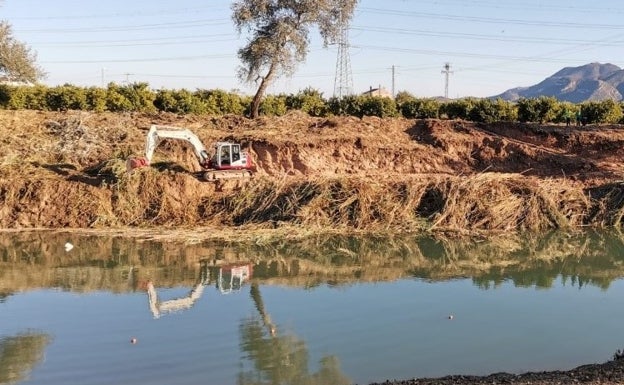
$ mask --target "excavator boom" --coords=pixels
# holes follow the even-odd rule
[[[182,129],[173,127],[165,126],[152,125],[147,135],[145,149],[145,157],[150,164],[155,150],[164,139],[174,139],[186,141],[191,144],[195,154],[199,161],[200,165],[208,164],[209,159],[209,155],[201,140],[191,131],[187,129]]]

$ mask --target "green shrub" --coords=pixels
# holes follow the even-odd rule
[[[449,101],[441,104],[440,109],[440,115],[442,115],[449,119],[456,119],[469,120],[474,108],[477,103],[477,99],[471,98],[464,98],[466,99],[461,99]]]
[[[320,91],[311,88],[307,88],[302,91],[300,91],[295,95],[290,95],[286,97],[286,105],[289,110],[299,110],[316,117],[326,116],[329,112],[329,108],[327,103],[323,97]]]
[[[243,100],[239,95],[218,89],[213,90],[197,90],[194,94],[205,106],[205,112],[213,115],[236,114],[243,114],[245,110],[247,100]]]
[[[161,89],[156,92],[154,101],[154,105],[158,110],[166,112],[171,112],[179,114],[202,114],[206,112],[206,106],[202,101],[191,92],[185,89],[173,90],[167,90]]]
[[[474,101],[474,103],[468,117],[470,121],[488,123],[504,121],[515,121],[517,118],[517,113],[515,107],[510,103],[499,98],[495,100],[487,99],[481,99]]]
[[[107,90],[99,87],[90,87],[85,90],[85,93],[87,106],[86,108],[91,111],[100,112],[106,111],[107,105]]]
[[[411,99],[404,99],[399,105],[399,109],[403,117],[412,119],[413,118],[420,119],[435,118],[439,117],[440,104],[437,100],[433,99],[418,99],[415,98]]]
[[[114,83],[109,83],[107,88],[106,107],[108,111],[115,112],[123,112],[132,111],[132,104],[125,96],[120,90],[118,85]]]
[[[117,92],[127,100],[130,106],[130,111],[143,112],[153,112],[155,109],[154,103],[155,95],[150,89],[148,83],[142,82],[137,82],[130,84],[124,85],[117,88]]]
[[[543,123],[556,121],[557,116],[559,109],[559,101],[553,97],[542,96],[537,98],[522,98],[517,102],[518,110],[518,119],[522,122],[536,122]]]
[[[267,95],[262,101],[260,107],[260,113],[264,115],[271,116],[282,116],[287,112],[286,99],[286,95]]]
[[[45,92],[47,109],[52,111],[71,110],[83,110],[87,108],[87,100],[84,88],[80,88],[69,84],[64,84],[66,85],[48,88],[46,94]]]
[[[363,96],[362,100],[361,114],[364,116],[376,116],[382,118],[391,117],[395,117],[399,115],[395,101],[392,98],[380,96]]]
[[[586,102],[581,104],[581,113],[586,122],[591,124],[602,123],[612,124],[617,123],[622,120],[623,114],[621,105],[610,99],[608,100],[593,102]]]
[[[6,85],[0,85],[0,107],[4,109],[8,108],[10,100],[11,100],[11,95],[14,91],[14,87],[13,87]]]
[[[397,108],[401,111],[401,106],[406,103],[416,100],[417,98],[410,93],[406,91],[401,91],[396,94],[395,99],[395,103],[397,104]]]
[[[341,98],[333,97],[328,100],[328,104],[329,112],[334,115],[340,115],[355,116],[362,117],[361,108],[361,98],[354,95],[348,95]]]

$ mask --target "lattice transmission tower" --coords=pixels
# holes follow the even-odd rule
[[[349,95],[353,93],[353,83],[349,51],[348,30],[348,21],[343,16],[341,11],[340,16],[340,27],[338,45],[338,49],[334,88],[334,96],[340,98]]]
[[[451,65],[447,62],[446,64],[445,62],[444,69],[440,72],[445,75],[445,87],[444,96],[447,100],[448,98],[449,76],[449,75],[453,73],[454,72],[450,70]]]

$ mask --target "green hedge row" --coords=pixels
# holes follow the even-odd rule
[[[602,123],[624,123],[624,104],[610,100],[576,104],[560,101],[552,97],[527,98],[514,102],[488,99],[468,98],[446,101],[429,98],[417,98],[406,92],[399,92],[395,98],[368,96],[351,96],[325,99],[320,91],[308,88],[296,94],[267,95],[259,108],[262,114],[270,116],[281,116],[291,110],[297,110],[319,117],[337,115],[391,117],[460,119],[478,122],[512,121],[529,122],[574,123],[578,121],[583,124]],[[6,109],[61,110],[78,110],[122,112],[126,111],[147,112],[163,111],[184,114],[207,114],[214,115],[235,114],[239,115],[248,113],[251,97],[220,90],[151,90],[146,82],[121,85],[111,83],[106,88],[66,85],[53,87],[41,86],[12,86],[0,85],[0,108]]]

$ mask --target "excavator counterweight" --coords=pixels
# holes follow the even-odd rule
[[[154,152],[163,140],[180,140],[189,143],[192,147],[202,171],[201,175],[205,181],[215,181],[225,179],[238,179],[251,177],[256,168],[249,153],[242,150],[240,143],[224,142],[216,142],[213,147],[212,157],[199,138],[189,129],[176,127],[152,125],[146,137],[145,150],[145,156],[140,158],[129,158],[126,163],[127,171],[131,172],[135,169],[150,166]]]

